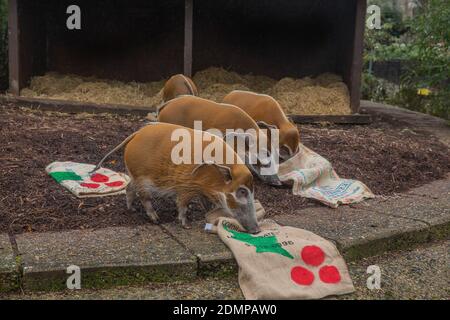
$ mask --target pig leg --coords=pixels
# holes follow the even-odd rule
[[[153,207],[149,198],[143,198],[145,199],[141,199],[142,204],[144,207],[146,211],[147,216],[151,219],[153,223],[158,224],[159,222],[159,217],[155,211]]]
[[[200,197],[200,201],[201,205],[206,212],[210,211],[212,209],[212,205],[210,201],[205,196],[201,196],[203,197]]]
[[[135,184],[136,191],[137,190],[138,191],[138,195],[141,202],[145,210],[147,215],[151,220],[152,222],[156,224],[159,222],[159,218],[152,205],[151,200],[151,193],[155,191],[155,189],[151,184],[144,182],[145,183]]]
[[[188,225],[186,216],[188,209],[188,204],[189,202],[184,199],[180,197],[177,197],[176,203],[177,205],[178,214],[178,218],[181,223],[183,228],[189,229],[192,228]]]
[[[131,180],[128,185],[126,189],[126,197],[127,209],[131,211],[135,211],[132,205],[136,197],[136,191],[135,187],[134,182],[135,181]]]

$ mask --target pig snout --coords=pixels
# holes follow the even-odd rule
[[[257,234],[261,232],[261,230],[258,225],[256,228],[249,230],[248,229],[249,233],[253,234]]]
[[[274,174],[275,175],[260,175],[261,179],[265,182],[272,186],[282,186],[283,184],[279,178],[278,175]]]
[[[254,222],[253,222],[250,224],[243,225],[244,229],[249,233],[252,234],[256,234],[261,232],[261,230],[255,218]]]
[[[260,232],[260,230],[256,216],[256,212],[254,204],[254,200],[253,195],[249,195],[248,199],[246,204],[241,205],[234,213],[236,218],[245,230],[250,233],[255,234]]]

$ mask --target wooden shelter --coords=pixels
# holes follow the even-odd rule
[[[363,41],[366,0],[167,0],[9,0],[9,42],[10,92],[19,97],[21,89],[27,86],[32,77],[50,71],[129,81],[149,81],[158,80],[176,73],[191,74],[211,66],[219,66],[241,73],[250,73],[270,76],[277,79],[288,76],[295,77],[312,76],[325,72],[332,72],[342,76],[350,91],[351,109],[356,114],[359,110]],[[81,8],[82,30],[69,30],[66,25],[67,7],[74,4]]]

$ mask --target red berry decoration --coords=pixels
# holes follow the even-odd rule
[[[321,265],[324,261],[325,257],[325,255],[322,249],[317,246],[313,245],[309,246],[306,246],[302,249],[301,254],[301,256],[304,262],[309,265],[313,266],[317,266]]]
[[[300,266],[297,266],[291,269],[291,279],[296,283],[300,285],[306,285],[308,286],[312,284],[314,280],[314,274],[310,271]]]
[[[111,187],[119,187],[123,185],[123,182],[121,181],[113,181],[115,182],[104,183],[108,186]]]
[[[91,189],[95,189],[99,187],[100,185],[96,183],[81,183],[80,185],[84,187],[90,188]]]
[[[96,173],[89,178],[94,182],[100,183],[104,183],[109,181],[109,178],[106,176],[102,174]]]
[[[323,283],[336,283],[340,282],[341,278],[339,271],[335,266],[327,266],[327,265],[322,267],[319,271],[319,276]]]

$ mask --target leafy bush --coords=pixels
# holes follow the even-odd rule
[[[404,22],[382,16],[382,30],[366,30],[365,55],[366,69],[373,61],[384,61],[397,60],[408,61],[406,70],[402,75],[401,83],[396,90],[392,90],[392,84],[376,78],[369,72],[363,75],[363,97],[373,100],[395,104],[414,110],[428,113],[450,119],[450,87],[449,83],[450,71],[450,31],[448,27],[448,21],[450,21],[450,2],[446,0],[428,0],[423,2],[417,15],[411,20]],[[431,92],[427,95],[418,95],[418,90],[425,87]]]
[[[8,31],[7,22],[7,0],[0,0],[0,91],[6,90],[8,86],[8,42],[7,35]]]
[[[378,78],[373,75],[369,73],[363,73],[362,78],[362,98],[375,101],[385,102],[389,102],[391,98],[397,95],[399,91],[398,86],[384,79]]]
[[[411,30],[411,43],[410,41],[411,56],[415,64],[408,74],[406,81],[419,81],[419,85],[440,88],[448,84],[450,73],[450,31],[449,27],[450,15],[450,2],[447,0],[428,0],[421,13],[409,22]]]
[[[379,6],[381,10],[381,30],[376,29],[372,30],[366,28],[365,45],[365,61],[369,61],[390,60],[389,56],[397,58],[397,55],[389,53],[386,49],[393,45],[400,45],[400,36],[404,34],[407,30],[406,26],[403,22],[400,13],[392,3],[392,1],[380,0],[369,0],[367,5],[372,5],[374,4]]]

